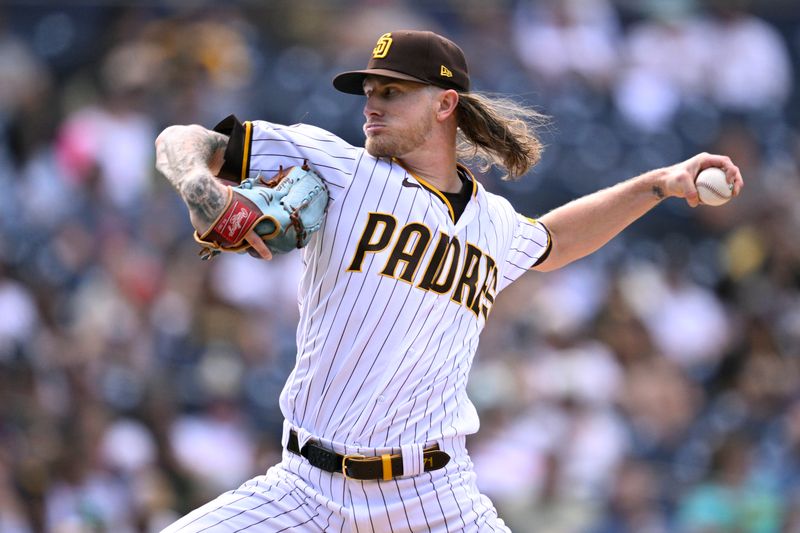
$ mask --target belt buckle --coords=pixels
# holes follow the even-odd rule
[[[351,479],[347,472],[347,459],[355,459],[359,458],[363,459],[367,457],[363,455],[355,453],[356,454],[344,454],[342,462],[342,473],[345,479]]]

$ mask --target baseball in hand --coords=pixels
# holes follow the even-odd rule
[[[706,205],[713,206],[723,205],[731,199],[733,190],[733,184],[729,184],[726,179],[726,174],[721,168],[713,167],[702,170],[696,177],[695,183],[701,203]]]

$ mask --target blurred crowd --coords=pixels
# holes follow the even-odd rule
[[[245,119],[314,123],[360,144],[361,99],[336,93],[329,84],[334,72],[363,66],[379,33],[400,28],[436,29],[462,44],[469,60],[475,89],[514,96],[553,118],[541,133],[547,146],[541,165],[517,182],[502,182],[492,171],[478,177],[489,189],[509,197],[518,210],[533,217],[579,195],[706,150],[731,155],[747,181],[743,196],[723,207],[691,209],[678,200],[664,202],[600,252],[558,272],[526,275],[498,297],[474,362],[469,393],[481,415],[482,430],[468,441],[481,486],[514,531],[556,533],[800,533],[800,14],[794,1],[698,0],[451,0],[440,2],[371,0],[243,2],[164,2],[13,2],[0,6],[0,402],[0,533],[111,531],[155,531],[197,505],[257,474],[278,460],[281,420],[276,400],[295,357],[297,253],[262,262],[234,254],[201,263],[182,202],[154,169],[153,140],[170,123],[213,125],[232,112]]]

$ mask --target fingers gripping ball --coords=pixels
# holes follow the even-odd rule
[[[717,206],[725,204],[731,199],[733,191],[733,184],[727,182],[725,171],[720,168],[715,167],[711,167],[703,170],[698,174],[695,183],[700,201],[706,205],[713,206]]]
[[[204,247],[200,253],[203,259],[209,259],[221,252],[250,252],[251,245],[244,238],[252,228],[260,235],[272,253],[285,253],[305,246],[313,235],[322,225],[329,197],[325,182],[305,164],[301,167],[294,166],[280,171],[270,179],[266,179],[262,176],[246,179],[239,185],[228,189],[229,198],[225,208],[211,227],[202,236],[195,232],[194,239]]]

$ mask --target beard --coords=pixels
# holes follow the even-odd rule
[[[413,123],[408,127],[400,131],[396,130],[388,131],[375,135],[366,137],[365,147],[368,153],[374,157],[396,157],[400,158],[422,146],[427,140],[433,125],[434,119],[432,115],[426,115],[420,121]]]

